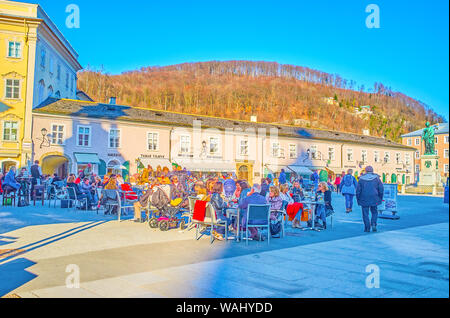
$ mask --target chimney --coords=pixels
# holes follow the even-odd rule
[[[110,97],[110,99],[109,104],[114,105],[116,105],[116,97]]]
[[[257,116],[251,116],[250,119],[251,122],[256,123],[257,121]]]

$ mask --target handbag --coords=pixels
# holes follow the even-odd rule
[[[305,208],[302,212],[301,217],[301,222],[305,222],[309,221],[309,216],[310,210],[306,209]]]

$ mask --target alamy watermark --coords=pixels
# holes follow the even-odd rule
[[[380,27],[380,9],[378,5],[374,4],[369,4],[366,8],[366,13],[370,13],[368,17],[367,15],[366,22],[366,27],[370,29],[374,28],[379,29]]]
[[[368,289],[374,289],[372,288],[379,289],[380,287],[380,269],[377,265],[373,264],[371,264],[366,267],[366,273],[370,273],[369,274],[366,279],[365,284]]]
[[[66,282],[66,288],[69,289],[79,289],[80,287],[80,270],[79,266],[74,264],[71,264],[66,267],[66,273],[70,273],[69,274],[66,279],[65,284]]]
[[[80,27],[80,9],[78,5],[74,4],[71,4],[66,7],[66,11],[64,12],[69,13],[69,14],[66,19],[66,27],[70,29],[79,29]]]

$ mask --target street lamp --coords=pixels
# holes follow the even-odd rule
[[[50,147],[50,140],[48,138],[47,133],[48,135],[48,130],[45,128],[44,127],[41,131],[41,133],[43,137],[42,136],[42,141],[40,145],[40,149],[42,149],[44,147]],[[45,144],[43,143],[48,143],[48,146],[47,144],[43,145]]]

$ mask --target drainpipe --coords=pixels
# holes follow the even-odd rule
[[[172,162],[172,137],[174,130],[174,128],[171,128],[169,136],[169,160],[171,164]]]

